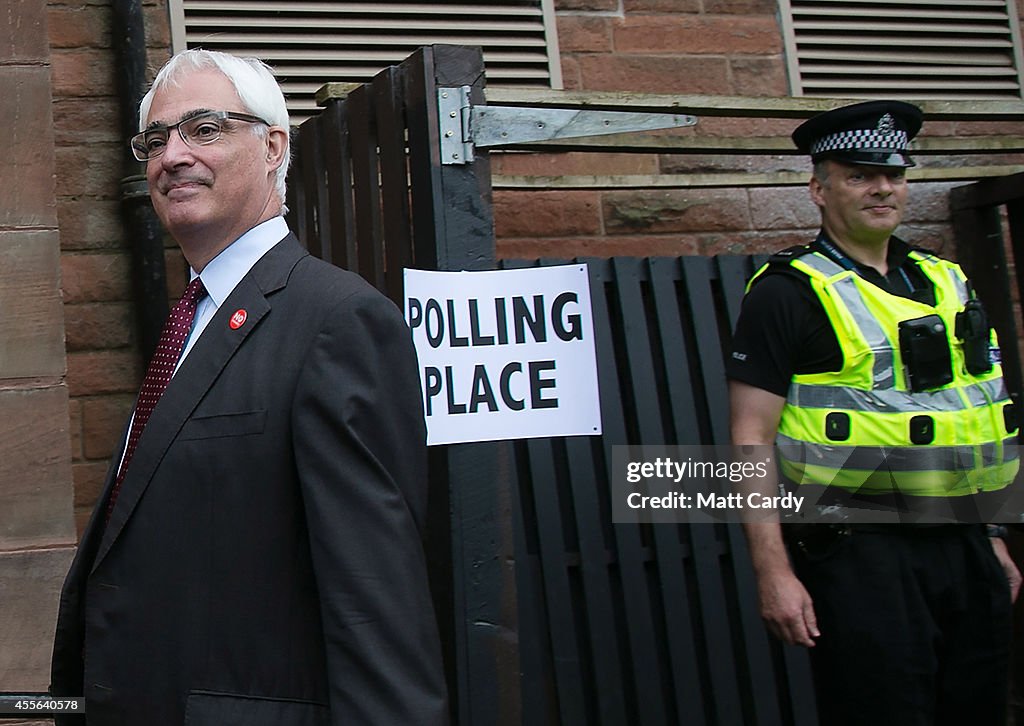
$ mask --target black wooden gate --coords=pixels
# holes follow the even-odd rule
[[[1012,397],[1020,404],[1022,391],[1021,368],[1018,327],[1014,314],[1014,306],[1006,301],[1020,301],[1024,292],[1024,280],[1020,266],[1024,258],[1024,172],[1009,176],[989,178],[953,189],[950,194],[950,205],[956,240],[956,258],[975,285],[999,335],[1004,362],[1004,375]],[[1003,228],[1003,209],[1009,228],[1009,244],[1004,237]],[[1014,262],[1007,259],[1007,247],[1011,251]]]
[[[728,408],[723,356],[753,262],[745,257],[585,259],[590,269],[604,436],[517,441],[509,477],[516,487],[516,557],[524,724],[814,724],[814,707],[805,652],[770,643],[759,617],[755,583],[739,525],[612,525],[608,481],[613,445],[630,443],[703,444],[728,443]]]
[[[1003,369],[1008,389],[1020,412],[1024,403],[1022,393],[1020,324],[1017,314],[1024,291],[1024,269],[1020,266],[1024,258],[1024,173],[990,178],[955,188],[950,193],[950,205],[956,238],[957,259],[974,283],[998,334],[1003,358]],[[1014,647],[1012,668],[1011,717],[1012,723],[1024,723],[1024,648]],[[1014,643],[1024,642],[1024,601],[1019,597],[1015,606],[1014,629]],[[1011,553],[1017,563],[1024,562],[1024,533],[1017,529],[1008,540]],[[1008,240],[1004,230],[1004,218],[1008,229]]]
[[[427,542],[455,716],[462,725],[654,726],[663,724],[772,725],[815,723],[806,653],[770,642],[759,620],[754,582],[741,533],[736,525],[618,525],[611,522],[608,474],[613,444],[724,444],[728,428],[723,356],[751,259],[589,259],[596,329],[604,436],[438,446],[431,450],[431,515]],[[289,181],[289,222],[310,250],[336,264],[353,269],[400,302],[403,267],[450,270],[495,268],[489,165],[486,152],[467,165],[441,164],[437,89],[470,86],[472,99],[482,103],[483,67],[480,51],[448,46],[425,48],[341,99],[329,100],[323,113],[300,126],[295,167]],[[505,261],[507,268],[541,263]]]

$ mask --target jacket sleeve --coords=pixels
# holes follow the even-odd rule
[[[448,723],[444,675],[421,538],[426,506],[426,445],[419,377],[411,335],[395,305],[368,287],[349,296],[328,315],[308,354],[298,381],[292,410],[295,454],[322,614],[330,695],[331,723],[391,726],[398,724],[433,726]]]

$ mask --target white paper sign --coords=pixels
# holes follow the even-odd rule
[[[589,279],[586,265],[576,264],[553,267],[477,272],[441,272],[405,269],[405,313],[418,354],[427,424],[429,445],[538,437],[601,434],[601,424]]]

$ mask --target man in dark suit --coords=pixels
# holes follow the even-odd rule
[[[137,157],[145,161],[153,206],[191,265],[194,316],[184,301],[174,310],[149,371],[124,440],[62,590],[50,688],[55,695],[84,695],[89,726],[192,726],[433,725],[447,723],[445,684],[421,541],[426,493],[425,436],[420,389],[410,335],[397,308],[358,277],[307,255],[281,219],[289,149],[287,112],[281,91],[266,65],[217,53],[187,50],[167,63],[140,107],[141,133],[131,140]],[[165,343],[178,329],[182,351],[168,354]]]

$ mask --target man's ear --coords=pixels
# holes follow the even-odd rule
[[[278,126],[271,126],[268,130],[268,134],[266,139],[267,147],[267,155],[266,160],[271,169],[276,171],[284,162],[286,157],[288,146],[288,131]]]
[[[823,192],[824,186],[815,174],[811,176],[808,187],[812,201],[819,207],[824,206]]]

